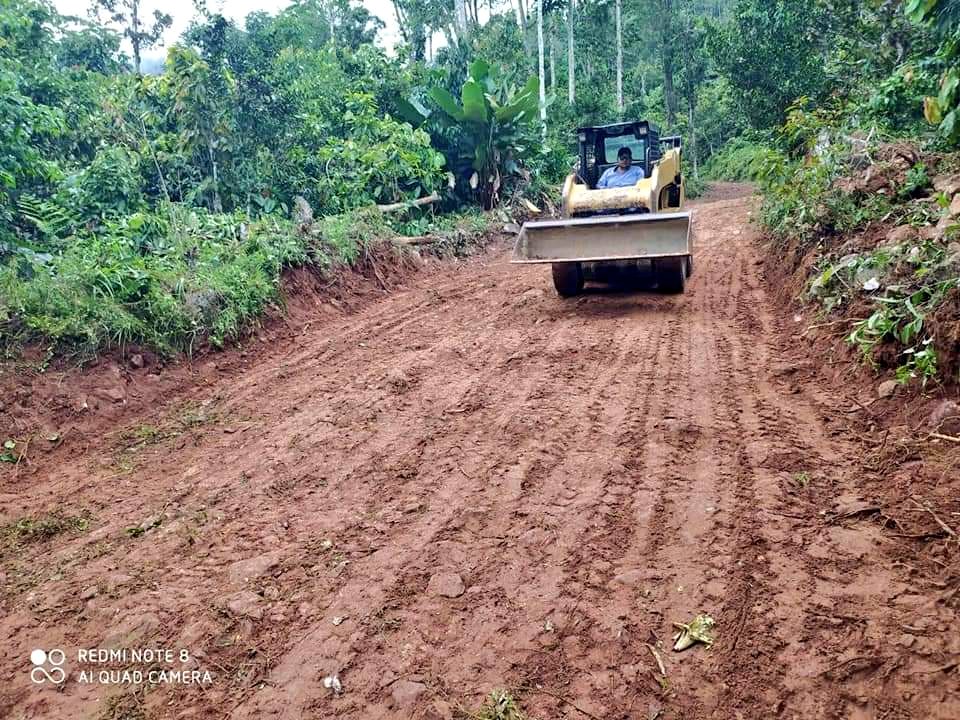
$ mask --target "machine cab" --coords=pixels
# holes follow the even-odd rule
[[[646,121],[636,121],[600,126],[578,128],[579,160],[579,177],[590,189],[594,189],[599,179],[605,171],[617,164],[617,152],[625,146],[630,149],[634,164],[642,168],[646,178],[651,176],[653,168],[661,156],[661,143],[658,127]]]

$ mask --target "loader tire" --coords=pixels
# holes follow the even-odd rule
[[[684,293],[686,279],[688,275],[688,257],[671,257],[656,260],[654,267],[659,289],[663,292],[673,294]]]
[[[693,271],[693,260],[692,255],[686,256],[686,277],[688,278],[692,275]]]
[[[584,275],[581,263],[573,262],[567,263],[552,263],[552,270],[553,281],[558,294],[563,297],[571,297],[580,293],[584,286]]]

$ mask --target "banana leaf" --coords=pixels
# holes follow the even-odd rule
[[[446,89],[439,87],[435,87],[430,90],[429,95],[441,108],[445,113],[457,121],[462,121],[464,118],[464,112],[457,101]]]
[[[397,98],[395,102],[398,113],[404,121],[409,122],[414,128],[418,128],[426,121],[429,116],[430,112],[418,104],[413,104],[417,101],[408,101],[402,98]]]
[[[469,65],[469,74],[472,79],[477,82],[480,82],[488,77],[490,70],[490,64],[481,59],[476,59]]]
[[[463,114],[463,118],[469,121],[479,123],[486,123],[489,117],[482,88],[478,83],[472,81],[468,81],[462,86]]]

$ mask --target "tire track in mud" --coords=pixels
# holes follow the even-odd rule
[[[520,462],[508,466],[500,484],[490,483],[480,497],[471,503],[477,510],[453,518],[434,536],[427,566],[433,564],[439,552],[453,553],[456,545],[476,544],[477,538],[491,538],[497,541],[487,548],[492,551],[470,574],[471,592],[478,590],[486,596],[500,596],[493,611],[482,604],[471,608],[466,619],[476,622],[486,615],[485,625],[499,623],[507,627],[516,622],[520,609],[502,595],[508,590],[497,587],[497,573],[503,566],[529,561],[522,536],[549,523],[552,509],[569,506],[570,498],[567,486],[556,473],[567,453],[602,440],[606,434],[598,420],[582,423],[583,416],[595,418],[602,406],[599,399],[617,375],[622,374],[625,362],[632,356],[632,347],[620,349],[618,360],[613,363],[596,364],[593,376],[586,384],[580,383],[571,391],[569,384],[561,392],[567,423],[557,426],[541,425],[541,434],[525,440],[526,449],[517,451]],[[431,602],[413,596],[403,587],[391,606],[398,617],[404,619],[401,628],[416,626],[417,615],[431,616]],[[448,649],[451,642],[462,647],[458,653],[466,657],[476,657],[483,640],[444,637],[443,641]],[[425,636],[422,624],[408,633],[396,632],[397,638],[386,638],[395,645]],[[542,381],[528,382],[527,399],[544,395]],[[365,664],[379,666],[385,658],[374,652]],[[512,641],[509,634],[499,633],[496,638],[508,647]],[[534,596],[538,593],[527,585],[522,588],[523,596]],[[518,628],[522,637],[529,641],[530,626],[528,622],[526,628]],[[474,690],[475,686],[455,688],[460,694]],[[525,459],[525,453],[537,449],[534,459]],[[485,669],[482,663],[473,669],[482,674]],[[362,657],[372,654],[359,649],[357,655]],[[524,578],[523,583],[536,582],[536,578]],[[440,543],[448,543],[451,547],[441,548]]]
[[[605,670],[631,659],[633,639],[628,631],[629,587],[613,580],[630,555],[636,563],[636,503],[643,498],[647,482],[645,433],[651,414],[660,410],[664,400],[657,391],[660,379],[659,370],[670,357],[670,338],[678,326],[654,315],[633,358],[635,365],[623,387],[618,385],[616,395],[630,401],[623,410],[615,446],[622,459],[603,474],[595,502],[591,504],[585,530],[573,538],[572,551],[564,557],[556,552],[547,562],[560,564],[564,575],[559,595],[566,602],[553,616],[558,619],[556,638],[545,640],[543,649],[534,651],[518,668],[525,685],[542,684],[583,698],[580,705],[602,714],[625,705],[624,690],[631,687],[618,672]],[[676,310],[677,302],[659,309],[670,317]],[[549,705],[553,717],[561,708]]]
[[[414,554],[429,546],[443,529],[453,522],[460,507],[459,498],[450,488],[461,483],[459,476],[451,469],[444,473],[428,475],[423,481],[419,482],[417,498],[421,500],[432,494],[444,498],[447,502],[429,504],[429,509],[439,509],[441,513],[440,523],[426,515],[418,515],[408,523],[403,523],[392,529],[390,538],[386,539],[380,546],[392,545],[392,555],[397,555],[399,550],[399,539],[409,535],[416,539],[413,549],[408,549],[409,554]],[[405,559],[408,554],[404,553],[398,557],[391,557],[390,565],[398,568],[398,576],[388,588],[383,591],[379,607],[388,605],[392,596],[401,595],[404,587],[411,585],[409,576],[423,573],[419,570],[404,573]],[[443,467],[443,462],[448,450],[442,438],[428,440],[430,433],[417,442],[426,443],[434,452],[418,459],[419,465],[427,467]],[[496,464],[496,455],[504,450],[498,445],[481,448],[480,461],[473,463],[481,467]],[[461,434],[462,426],[475,422],[483,425],[479,418],[460,415],[447,427],[446,434],[456,436]],[[498,408],[495,412],[511,414],[522,407],[525,395],[521,393],[511,402],[492,403],[491,407]],[[368,581],[363,574],[362,566],[349,572],[352,583]],[[366,512],[372,507],[383,503],[384,497],[371,495]],[[489,377],[473,379],[473,387],[479,387],[489,384]],[[344,590],[348,584],[345,579],[337,592]],[[536,378],[528,378],[527,385],[536,382]],[[363,535],[363,526],[357,529],[358,534]],[[370,466],[383,463],[368,461]],[[483,415],[485,411],[481,409],[476,414]],[[382,562],[382,557],[371,560]]]
[[[715,398],[715,425],[732,429],[719,438],[719,454],[729,461],[730,470],[722,473],[721,483],[734,486],[730,506],[732,549],[725,555],[726,595],[717,619],[719,640],[714,651],[718,655],[709,665],[705,676],[722,689],[717,698],[700,697],[707,707],[747,706],[779,715],[786,693],[783,686],[788,661],[783,655],[799,627],[796,617],[779,611],[774,599],[783,588],[809,587],[809,580],[793,568],[779,547],[782,537],[768,530],[779,490],[766,465],[777,458],[775,450],[780,447],[808,465],[814,448],[800,438],[776,394],[771,394],[766,378],[770,358],[765,344],[746,345],[741,338],[769,330],[769,316],[758,310],[755,298],[756,290],[750,283],[749,258],[741,247],[732,264],[739,270],[729,275],[731,282],[724,290],[726,305],[718,293],[714,299],[722,327],[732,325],[741,332],[717,330],[716,339],[719,392]]]
[[[382,607],[389,608],[394,618],[403,614],[414,599],[423,590],[427,574],[424,569],[431,564],[431,556],[437,552],[428,550],[426,562],[417,563],[412,568],[402,569],[397,578],[384,593],[385,600]],[[538,445],[547,442],[546,462],[542,459],[536,459],[523,474],[529,481],[534,474],[545,474],[563,459],[562,449],[570,444],[573,435],[582,433],[579,423],[579,413],[573,412],[560,433],[556,433],[551,441],[549,436],[534,438],[527,444]],[[530,398],[541,394],[542,380],[532,373],[527,373],[525,382],[516,383],[523,391],[517,394],[519,400],[514,408],[507,402],[498,401],[492,404],[499,415],[510,417],[526,407]],[[449,504],[449,511],[444,514],[445,519],[434,527],[421,546],[427,549],[462,524],[458,503]],[[619,372],[619,364],[604,372],[598,363],[591,389],[586,395],[585,409],[596,408],[596,396],[599,390],[607,385],[610,375]],[[517,437],[517,441],[504,447],[500,445],[486,448],[488,455],[495,454],[494,462],[474,463],[482,466],[488,464],[495,466],[501,463],[496,459],[520,454],[516,444],[521,440]],[[549,346],[563,340],[562,334],[550,338],[547,348],[537,348],[537,356],[550,356]],[[357,658],[370,655],[362,649],[371,636],[368,632],[366,639],[357,641],[362,648],[353,653]],[[524,481],[520,479],[521,492],[517,497],[521,502],[532,489],[528,481],[523,493]],[[348,661],[343,668],[356,676],[357,669],[352,667]],[[486,495],[493,493],[494,484],[485,485]],[[471,505],[476,505],[480,501],[475,497],[471,497]],[[360,572],[352,570],[351,575],[362,576]],[[424,533],[417,531],[414,535],[423,537]],[[557,452],[548,452],[552,446]],[[523,368],[518,368],[517,372],[522,372]]]
[[[656,490],[652,505],[638,514],[638,524],[645,526],[646,532],[639,554],[647,568],[638,579],[632,596],[635,644],[632,661],[636,674],[637,701],[630,707],[621,708],[633,715],[647,712],[651,697],[666,700],[676,689],[684,693],[690,679],[686,665],[670,653],[672,622],[689,618],[703,606],[704,586],[711,570],[689,560],[690,548],[708,548],[714,529],[714,515],[710,512],[718,503],[713,478],[716,460],[703,451],[710,446],[712,434],[707,398],[694,381],[694,369],[714,368],[707,359],[712,337],[703,332],[699,302],[687,302],[680,314],[682,331],[670,342],[675,361],[664,381],[670,399],[663,411],[652,419],[645,436],[653,438],[657,452],[649,453],[648,474],[655,482]],[[645,643],[658,644],[667,672],[667,677],[660,681],[657,667]],[[697,716],[703,713],[696,699],[687,693],[684,700],[686,710]]]

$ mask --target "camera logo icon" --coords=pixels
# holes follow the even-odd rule
[[[46,682],[57,684],[64,683],[66,676],[66,672],[63,667],[66,657],[63,650],[54,648],[48,651],[41,649],[35,649],[30,654],[30,659],[33,666],[30,673],[31,681],[36,684],[42,684]]]

